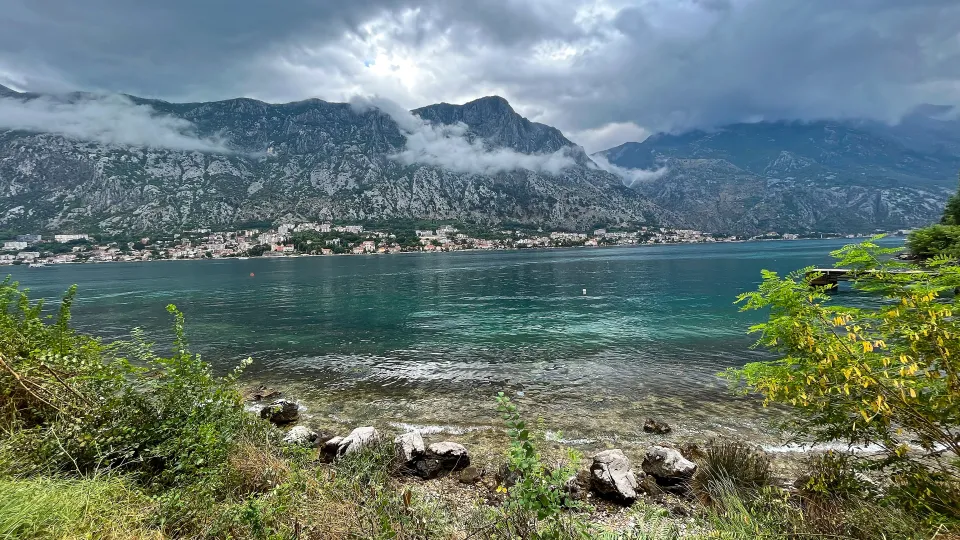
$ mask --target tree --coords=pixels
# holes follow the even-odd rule
[[[916,257],[924,259],[943,254],[953,257],[960,257],[960,187],[957,192],[949,198],[939,224],[916,230],[909,235],[907,244],[911,254]]]
[[[853,445],[878,445],[886,458],[878,464],[889,469],[897,489],[911,491],[910,503],[932,512],[960,515],[960,475],[956,465],[960,456],[960,322],[953,315],[960,312],[960,297],[952,293],[960,284],[960,266],[943,256],[930,260],[924,268],[890,259],[899,249],[884,249],[872,241],[849,246],[832,253],[842,267],[852,269],[855,289],[871,295],[858,301],[859,307],[842,303],[824,287],[811,287],[810,267],[782,277],[766,270],[758,290],[739,296],[744,310],[770,309],[769,320],[750,329],[761,334],[758,344],[778,353],[778,360],[752,363],[724,374],[748,391],[762,393],[766,402],[791,405],[797,414],[790,426],[794,433],[822,442],[841,440]]]
[[[960,226],[960,188],[958,192],[951,196],[948,200],[942,217],[940,223],[943,225],[947,225]]]

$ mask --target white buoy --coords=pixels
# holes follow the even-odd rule
[[[587,295],[587,291],[584,287],[584,289],[582,289],[582,295],[585,296]]]

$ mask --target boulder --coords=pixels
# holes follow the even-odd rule
[[[412,472],[422,478],[427,479],[435,478],[444,473],[465,469],[470,466],[470,459],[467,449],[458,443],[448,442],[442,442],[429,445],[424,454],[413,463]]]
[[[569,499],[576,500],[582,500],[586,499],[591,487],[592,475],[590,471],[582,470],[571,476],[564,482],[563,489]]]
[[[275,424],[287,424],[296,421],[299,416],[299,405],[291,401],[280,399],[273,402],[265,406],[260,409],[260,417],[266,419]]]
[[[637,497],[637,491],[638,483],[631,469],[631,465],[627,457],[618,448],[601,452],[595,455],[590,469],[591,477],[591,486],[595,492],[606,498],[625,503],[632,503]]]
[[[419,432],[410,432],[399,436],[394,439],[394,444],[398,458],[404,465],[410,465],[417,459],[423,456],[426,450],[424,440]]]
[[[661,446],[653,446],[647,450],[645,457],[641,465],[642,470],[647,474],[655,478],[658,484],[668,486],[687,482],[693,475],[697,468],[696,464],[684,458],[678,450]]]
[[[304,426],[295,426],[287,432],[283,439],[284,444],[308,447],[315,446],[319,441],[320,435],[317,433]]]
[[[664,422],[662,422],[652,419],[647,419],[643,427],[644,432],[656,434],[669,434],[672,430],[671,426]]]
[[[344,455],[358,452],[364,448],[380,440],[380,434],[375,428],[367,426],[368,427],[359,427],[353,430],[347,437],[343,438],[339,445],[338,451],[338,455]]]
[[[335,436],[326,441],[321,447],[321,456],[325,462],[332,462],[339,454],[340,446],[345,437],[340,436]]]
[[[453,471],[464,469],[470,465],[470,457],[466,448],[461,444],[450,442],[441,442],[428,445],[426,453],[428,457],[438,460],[444,470]]]

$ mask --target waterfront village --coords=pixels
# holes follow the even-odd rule
[[[0,265],[23,264],[34,266],[69,263],[192,259],[265,256],[272,257],[348,254],[378,254],[408,252],[444,252],[466,250],[498,250],[530,248],[587,247],[748,241],[759,240],[841,237],[853,238],[862,235],[769,233],[752,237],[725,236],[690,230],[655,227],[640,227],[635,230],[609,230],[601,228],[586,232],[570,232],[534,230],[498,230],[468,231],[449,224],[430,229],[401,228],[395,231],[381,226],[371,230],[361,225],[335,225],[331,223],[291,223],[278,226],[214,232],[208,229],[200,229],[169,235],[146,236],[133,239],[122,239],[85,233],[51,235],[23,234],[2,242]],[[896,231],[901,235],[910,231]]]

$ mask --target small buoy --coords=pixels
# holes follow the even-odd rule
[[[582,295],[585,296],[587,295],[587,291],[584,287],[584,289],[582,289]]]
[[[254,277],[255,275],[252,271],[249,275],[250,277]]]

